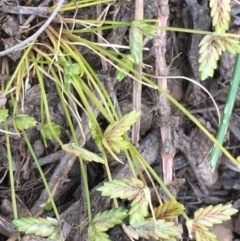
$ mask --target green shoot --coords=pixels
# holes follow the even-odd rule
[[[72,83],[72,77],[75,76],[79,75],[82,76],[83,74],[83,72],[80,65],[76,63],[72,64],[72,62],[71,61],[67,61],[64,65],[64,86],[67,92],[70,92],[70,88]]]
[[[216,138],[220,144],[223,144],[224,140],[229,124],[237,94],[238,94],[239,87],[240,83],[240,77],[238,73],[239,73],[240,69],[240,54],[237,55],[237,56],[232,79],[229,90],[226,103],[221,122]],[[209,165],[212,171],[215,169],[218,160],[221,152],[219,148],[216,144],[214,144],[209,160]],[[240,163],[238,163],[238,166],[240,166]]]

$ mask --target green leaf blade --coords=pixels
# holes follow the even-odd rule
[[[37,122],[33,117],[23,114],[19,114],[14,117],[14,123],[17,129],[24,130],[22,129],[27,129],[31,127],[34,127],[37,123]]]
[[[150,218],[143,221],[143,222],[130,225],[130,226],[140,237],[148,239],[153,238],[157,240],[162,239],[171,240],[171,238],[175,238],[179,236],[181,234],[182,230],[181,228],[177,226],[172,222],[165,222],[165,220],[157,219],[155,224],[154,218]]]
[[[123,179],[125,180],[114,179],[113,181],[105,182],[104,181],[104,185],[97,188],[97,190],[102,192],[102,196],[110,196],[110,198],[118,198],[132,200],[137,196],[138,196],[141,191],[141,188],[136,184],[139,184],[140,180],[136,179],[133,178],[129,179]]]
[[[53,139],[55,134],[57,137],[61,132],[60,126],[57,124],[53,122],[50,123],[47,123],[43,126],[42,127],[40,131],[42,138],[51,139]],[[53,128],[54,133],[52,133],[50,128],[49,125],[51,125],[52,130]]]
[[[129,68],[124,68],[126,67],[120,66],[118,65],[119,68],[116,71],[115,78],[120,82],[124,79],[126,75],[131,71],[128,70],[133,68],[134,61],[131,55],[127,55],[123,57],[122,60]]]
[[[219,224],[226,220],[227,220],[231,219],[231,215],[232,215],[238,212],[238,210],[231,208],[231,205],[224,205],[220,204],[213,207],[212,205],[211,205],[205,208],[201,208],[197,210],[194,214],[194,222],[201,225],[208,227],[210,227],[214,225],[215,224]]]
[[[56,236],[58,241],[62,240],[60,229],[60,227],[58,226],[58,221],[56,220],[53,222],[57,225],[54,225],[52,221],[49,221],[54,219],[52,219],[52,217],[50,220],[43,218],[25,217],[18,219],[14,219],[12,223],[13,223],[16,228],[21,232],[25,232],[27,234],[31,234],[38,235],[38,236],[50,238],[54,236],[55,238]]]
[[[133,59],[134,63],[139,64],[141,64],[142,60],[142,53],[143,37],[143,33],[140,27],[141,27],[141,23],[138,22],[140,21],[133,21],[132,24],[131,28],[130,26],[129,37],[129,43],[131,55]]]
[[[67,152],[69,152],[77,156],[78,156],[87,161],[93,161],[104,164],[105,162],[104,160],[94,153],[91,152],[79,146],[74,143],[69,143],[71,144],[66,144],[62,145],[62,149]]]
[[[92,224],[97,232],[102,232],[106,231],[114,226],[118,224],[121,224],[124,218],[125,219],[127,216],[127,209],[125,209],[120,207],[112,209],[102,212],[99,213],[93,218],[91,226]]]
[[[7,118],[9,114],[7,113],[10,112],[6,109],[0,109],[0,123],[5,121]]]

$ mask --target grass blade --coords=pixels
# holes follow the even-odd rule
[[[240,77],[239,73],[240,69],[240,54],[237,54],[236,60],[233,73],[232,80],[230,85],[226,103],[221,121],[221,123],[216,137],[217,141],[221,144],[223,144],[224,140],[229,124],[230,119],[238,91],[240,82]],[[214,145],[210,156],[209,163],[210,169],[213,171],[215,168],[221,152],[219,148],[215,143]]]

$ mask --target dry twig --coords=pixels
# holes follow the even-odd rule
[[[49,18],[48,19],[38,30],[37,32],[36,32],[31,36],[25,40],[14,46],[10,48],[6,49],[5,50],[0,52],[0,57],[7,55],[21,48],[23,48],[27,45],[29,44],[39,36],[49,25],[55,17],[60,9],[64,1],[65,0],[59,0],[57,5],[56,7]]]
[[[158,98],[158,102],[160,117],[160,125],[162,141],[162,147],[161,151],[163,171],[163,177],[165,184],[170,184],[172,181],[172,174],[173,158],[175,153],[175,149],[172,143],[170,120],[171,120],[170,104],[167,98],[160,93]],[[154,43],[155,47],[156,63],[156,76],[167,76],[168,72],[168,68],[166,64],[165,55],[166,47],[165,49],[166,41],[166,31],[158,29],[157,36]],[[169,11],[168,0],[160,0],[159,4],[158,21],[159,26],[167,26],[167,20],[169,15]],[[167,78],[158,78],[158,86],[167,91],[168,90],[167,83]]]
[[[19,14],[24,14],[28,15],[30,14],[37,15],[43,17],[49,17],[47,16],[53,12],[48,8],[46,7],[38,7],[14,6],[8,7],[10,6],[0,6],[0,11],[4,13]]]

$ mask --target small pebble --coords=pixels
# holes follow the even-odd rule
[[[41,140],[36,140],[33,145],[33,148],[35,153],[37,157],[41,157],[43,155],[44,151],[44,146]]]

